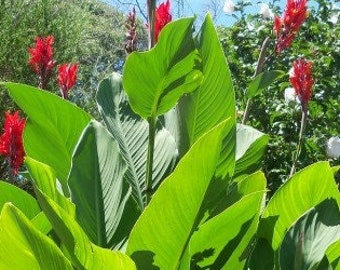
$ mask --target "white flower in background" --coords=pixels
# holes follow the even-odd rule
[[[272,11],[269,7],[268,4],[264,3],[262,3],[260,7],[260,13],[264,19],[270,19],[274,17],[274,15]]]
[[[340,9],[335,3],[331,3],[329,7],[330,9],[328,21],[332,23],[333,24],[337,24],[339,17]]]
[[[235,11],[235,5],[232,0],[226,0],[224,4],[223,10],[225,13],[230,15],[231,14]]]
[[[340,156],[340,139],[337,135],[336,137],[332,137],[328,140],[326,149],[326,153],[329,158],[339,158]]]
[[[285,102],[288,103],[293,102],[297,102],[299,101],[294,88],[290,87],[289,87],[285,89],[284,94]]]
[[[330,13],[330,16],[328,20],[330,22],[333,24],[336,24],[338,21],[339,16],[339,12],[336,12],[334,11]]]

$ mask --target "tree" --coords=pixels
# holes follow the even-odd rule
[[[57,65],[67,62],[79,63],[78,83],[70,95],[71,101],[84,108],[97,117],[98,115],[94,100],[97,85],[102,78],[112,71],[121,71],[126,55],[124,50],[125,28],[125,15],[106,3],[94,0],[72,0],[68,1],[56,0],[25,0],[21,1],[1,0],[0,25],[7,26],[0,28],[0,81],[8,81],[19,82],[37,86],[38,81],[34,73],[28,65],[28,55],[27,48],[32,46],[36,36],[54,35],[54,57]],[[14,105],[8,97],[5,91],[0,91],[0,123],[3,122],[3,111],[14,109]],[[55,72],[48,86],[50,91],[59,94]],[[144,24],[140,23],[139,33],[141,44],[145,38]],[[4,172],[0,165],[0,177]]]

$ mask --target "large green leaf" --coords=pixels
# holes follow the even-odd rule
[[[340,240],[338,240],[338,241],[331,245],[326,252],[327,258],[331,265],[334,270],[340,270],[340,251],[339,253],[340,247]]]
[[[178,106],[179,114],[180,115],[178,121],[181,128],[179,150],[181,154],[186,152],[188,149],[182,149],[183,147],[192,145],[200,136],[225,119],[229,118],[234,123],[230,127],[229,131],[226,131],[216,176],[220,178],[229,179],[233,173],[235,161],[235,139],[236,135],[235,102],[232,81],[228,65],[225,57],[210,15],[207,15],[197,38],[198,42],[197,46],[202,59],[202,69],[204,78],[198,90],[182,98]]]
[[[340,215],[338,203],[333,199],[326,199],[308,212],[299,219],[287,232],[280,248],[279,258],[281,270],[299,269],[303,270],[316,269],[322,260],[328,247],[340,238]]]
[[[117,73],[113,73],[111,76],[105,79],[100,83],[97,94],[97,99],[98,107],[109,130],[118,143],[122,156],[126,162],[127,168],[125,179],[132,187],[133,195],[141,210],[145,208],[146,204],[145,188],[146,166],[148,139],[148,123],[133,112],[131,109],[125,94],[122,89],[121,80],[121,76]],[[156,130],[154,151],[153,182],[153,187],[159,184],[161,180],[165,177],[167,172],[172,170],[177,156],[176,144],[173,138],[165,128],[160,127]]]
[[[9,83],[4,83],[11,97],[20,108],[27,114],[28,118],[24,134],[24,144],[27,155],[35,159],[48,165],[54,169],[60,182],[62,183],[64,190],[67,195],[67,178],[71,164],[71,157],[75,146],[79,138],[81,133],[91,118],[87,113],[69,102],[55,95],[43,90],[27,85],[7,82]]]
[[[5,203],[9,202],[16,206],[19,209],[25,214],[27,218],[31,219],[35,216],[41,211],[37,201],[29,194],[21,189],[11,184],[7,183],[3,181],[0,181],[0,211]]]
[[[0,218],[0,269],[6,270],[19,269],[52,269],[56,270],[65,269],[73,269],[71,264],[54,242],[47,236],[37,230],[24,215],[16,207],[9,203],[8,203],[3,206]]]
[[[250,174],[254,172],[260,168],[262,159],[267,145],[269,140],[269,136],[249,126],[238,124],[236,134],[237,134],[236,145],[236,162],[234,176],[235,177],[241,174]]]
[[[191,92],[197,89],[202,79],[202,74],[200,70],[200,56],[195,48],[192,36],[194,18],[184,18],[168,24],[164,28],[156,46],[149,51],[145,52],[137,52],[133,53],[128,57],[124,67],[123,76],[123,86],[129,98],[130,105],[135,112],[145,119],[163,114],[175,106],[179,99],[183,94]]]
[[[75,208],[74,204],[72,204],[70,200],[63,195],[61,193],[57,188],[57,183],[56,174],[53,169],[49,166],[45,164],[35,160],[29,157],[26,157],[25,164],[35,185],[43,192],[53,200],[61,207],[73,216],[75,215]]]
[[[125,222],[121,219],[124,208],[126,202],[129,198],[131,193],[126,187],[123,192],[123,178],[126,168],[125,164],[120,154],[116,141],[101,124],[95,121],[91,121],[85,129],[75,150],[72,160],[72,165],[68,181],[70,189],[72,202],[76,205],[76,216],[78,221],[92,242],[102,247],[111,247],[111,241],[120,222]]]
[[[152,269],[157,266],[161,269],[177,269],[180,264],[192,234],[199,224],[200,209],[206,192],[210,182],[214,174],[221,148],[222,135],[227,121],[226,120],[200,138],[178,164],[174,172],[167,178],[163,182],[155,193],[148,206],[140,217],[131,233],[128,243],[127,252],[135,261],[139,269]]]
[[[80,226],[71,215],[70,215],[50,198],[37,189],[37,196],[40,204],[43,210],[52,224],[53,228],[67,250],[69,256],[72,263],[77,269],[88,270],[95,270],[99,269],[106,270],[112,269],[123,270],[132,270],[136,269],[132,260],[127,256],[119,252],[99,247],[92,243]]]
[[[277,70],[270,70],[272,71],[263,72],[256,76],[252,82],[248,85],[247,93],[247,97],[250,98],[254,97],[257,95],[271,84],[281,77],[285,74],[283,71]]]
[[[281,244],[285,234],[292,224],[296,222],[298,218],[311,208],[317,205],[328,198],[334,198],[340,206],[340,200],[338,191],[334,179],[332,170],[327,162],[320,162],[307,167],[298,173],[297,173],[284,184],[274,195],[269,202],[262,216],[258,233],[259,237],[265,238],[271,245],[274,251],[276,252]]]
[[[235,122],[235,99],[233,89],[232,80],[227,62],[225,57],[210,15],[207,16],[201,28],[198,38],[198,49],[202,59],[202,65],[204,78],[198,90],[183,98],[183,102],[181,102],[180,109],[186,122],[189,139],[191,145],[202,135],[220,122],[230,117],[231,121]]]
[[[256,192],[246,196],[228,208],[223,212],[205,223],[199,226],[198,230],[194,233],[190,241],[189,248],[191,259],[191,269],[243,269],[247,256],[244,255],[247,248],[255,234],[257,229],[258,219],[265,191],[264,189],[260,192]]]

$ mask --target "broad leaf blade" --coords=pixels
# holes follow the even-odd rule
[[[253,193],[244,197],[220,214],[199,226],[198,230],[194,233],[190,241],[189,248],[191,256],[191,269],[243,269],[246,261],[244,254],[251,240],[254,236],[256,232],[263,196],[265,191],[263,191]],[[210,256],[201,256],[205,253],[210,250]]]
[[[44,194],[37,188],[37,195],[40,205],[50,221],[55,231],[67,250],[73,265],[78,269],[89,270],[103,269],[104,270],[114,269],[121,270],[136,270],[134,263],[125,255],[119,252],[109,250],[97,246],[90,241],[75,219],[60,207],[52,200]]]
[[[322,260],[328,247],[340,238],[340,216],[339,207],[334,199],[326,199],[301,217],[287,232],[280,248],[280,266],[282,270],[301,269],[301,270],[316,269]]]
[[[28,170],[35,185],[48,196],[53,200],[61,207],[73,216],[75,215],[75,207],[73,203],[63,195],[60,192],[57,188],[57,182],[56,175],[53,169],[49,166],[45,164],[35,160],[29,157],[26,157],[25,164]]]
[[[267,145],[269,140],[269,136],[251,127],[242,124],[238,124],[236,134],[237,134],[236,145],[236,162],[234,176],[235,177],[242,174],[249,174],[253,173],[261,167],[261,162]]]
[[[20,108],[27,114],[28,118],[24,134],[24,144],[27,155],[52,167],[57,172],[57,177],[62,184],[65,191],[67,194],[67,178],[71,164],[71,159],[72,153],[82,131],[91,118],[87,113],[69,102],[64,100],[59,97],[41,89],[26,85],[25,84],[9,83],[4,83],[11,97]]]
[[[270,243],[275,251],[277,251],[281,243],[288,228],[302,215],[308,210],[328,198],[334,198],[340,206],[340,200],[338,191],[334,179],[332,170],[327,162],[320,162],[307,167],[298,173],[297,173],[282,186],[274,195],[269,202],[262,216],[259,229],[259,237],[263,237]]]
[[[68,269],[73,269],[71,264],[61,251],[49,237],[38,231],[22,213],[14,206],[10,204],[5,204],[2,210],[0,220],[0,268],[4,270],[19,269],[49,269],[53,270]]]
[[[198,49],[202,59],[202,65],[204,78],[198,90],[184,98],[180,108],[186,123],[191,146],[202,135],[220,122],[230,117],[231,121],[235,122],[235,99],[230,71],[221,46],[211,17],[208,14],[201,28],[200,34],[198,38]]]
[[[124,179],[130,184],[132,188],[133,196],[141,210],[145,208],[146,204],[145,187],[146,164],[148,141],[148,123],[133,112],[131,109],[125,94],[122,89],[121,80],[121,76],[115,72],[111,76],[105,79],[100,83],[97,94],[97,101],[98,107],[109,130],[118,143],[123,158],[127,166],[127,171]],[[159,184],[161,180],[165,178],[167,172],[172,170],[177,156],[176,144],[173,138],[166,129],[160,126],[156,132],[155,138],[153,176],[153,187]]]
[[[29,194],[21,189],[15,186],[10,184],[3,181],[0,181],[0,211],[5,203],[9,202],[16,206],[19,209],[25,214],[27,218],[31,219],[35,216],[41,211],[37,201]]]
[[[340,248],[340,240],[338,240],[338,241],[331,245],[326,252],[327,258],[328,260],[332,266],[334,270],[340,270],[340,256],[339,252]]]
[[[248,98],[252,98],[259,94],[266,88],[271,84],[280,78],[285,74],[283,71],[277,70],[273,70],[269,71],[263,72],[254,78],[254,79],[248,86],[247,92],[247,96]]]
[[[129,98],[130,105],[135,112],[145,119],[163,114],[175,106],[179,99],[183,94],[191,92],[197,89],[202,79],[202,75],[200,70],[200,56],[195,48],[192,36],[194,18],[185,18],[173,22],[165,26],[158,42],[154,48],[147,52],[136,52],[131,54],[126,61],[123,73],[123,86]]]
[[[226,121],[207,133],[195,143],[186,155],[181,160],[174,171],[160,186],[151,200],[150,203],[140,217],[131,233],[128,243],[127,253],[131,255],[140,269],[152,269],[155,265],[161,269],[177,269],[181,262],[183,254],[187,247],[189,239],[199,222],[197,218],[200,214],[200,208],[203,201],[205,193],[214,174],[221,148],[222,135],[226,125]]]
[[[131,193],[126,188],[123,192],[123,177],[126,169],[125,164],[119,152],[117,143],[102,125],[95,121],[91,121],[85,129],[75,150],[72,160],[72,165],[68,181],[70,189],[72,202],[76,205],[76,216],[78,221],[92,242],[102,247],[108,247],[120,222],[126,201],[127,201]]]

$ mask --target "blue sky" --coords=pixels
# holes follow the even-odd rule
[[[196,0],[184,0],[185,6],[185,11],[186,15],[190,15],[194,13],[196,13],[199,17],[204,15],[208,8],[209,2],[211,1],[207,0],[198,1]],[[233,16],[225,14],[222,10],[219,15],[217,17],[216,23],[222,25],[227,25],[225,26],[231,25],[234,21],[235,23],[235,19]],[[251,7],[247,8],[247,12],[252,13],[256,13],[260,11],[260,4],[262,3],[266,3],[268,4],[274,2],[271,0],[249,0],[250,4],[251,2]],[[278,4],[283,9],[286,3],[286,0],[279,0],[281,1],[276,1],[276,5]],[[314,0],[310,0],[308,5],[315,5],[315,1]],[[237,1],[238,0],[232,0],[236,5]],[[234,14],[237,15],[237,12]],[[225,2],[223,1],[221,0],[221,2]]]
[[[184,0],[184,16],[188,16],[196,14],[198,17],[198,21],[202,20],[205,14],[208,10],[208,5],[213,0]],[[248,0],[252,5],[246,11],[250,13],[255,13],[259,12],[261,3],[266,3],[268,4],[274,1],[275,5],[279,5],[283,9],[285,5],[287,0]],[[220,12],[217,17],[215,21],[217,25],[222,25],[229,26],[237,20],[232,16],[224,13],[221,8]],[[176,18],[177,11],[175,3],[175,0],[169,0],[172,4],[172,12],[175,18]],[[146,6],[146,0],[139,0],[139,2],[144,9]],[[316,5],[316,0],[308,0],[310,6]],[[123,6],[128,9],[121,11],[125,12],[130,11],[132,7],[128,5]],[[114,5],[115,0],[101,0]],[[125,3],[132,3],[135,1],[129,0],[125,1],[119,1]],[[225,0],[220,0],[222,7]],[[164,0],[157,0],[158,3],[166,1]],[[236,4],[239,0],[232,0]],[[334,0],[327,0],[331,2],[334,2]],[[237,11],[234,15],[238,15]]]

